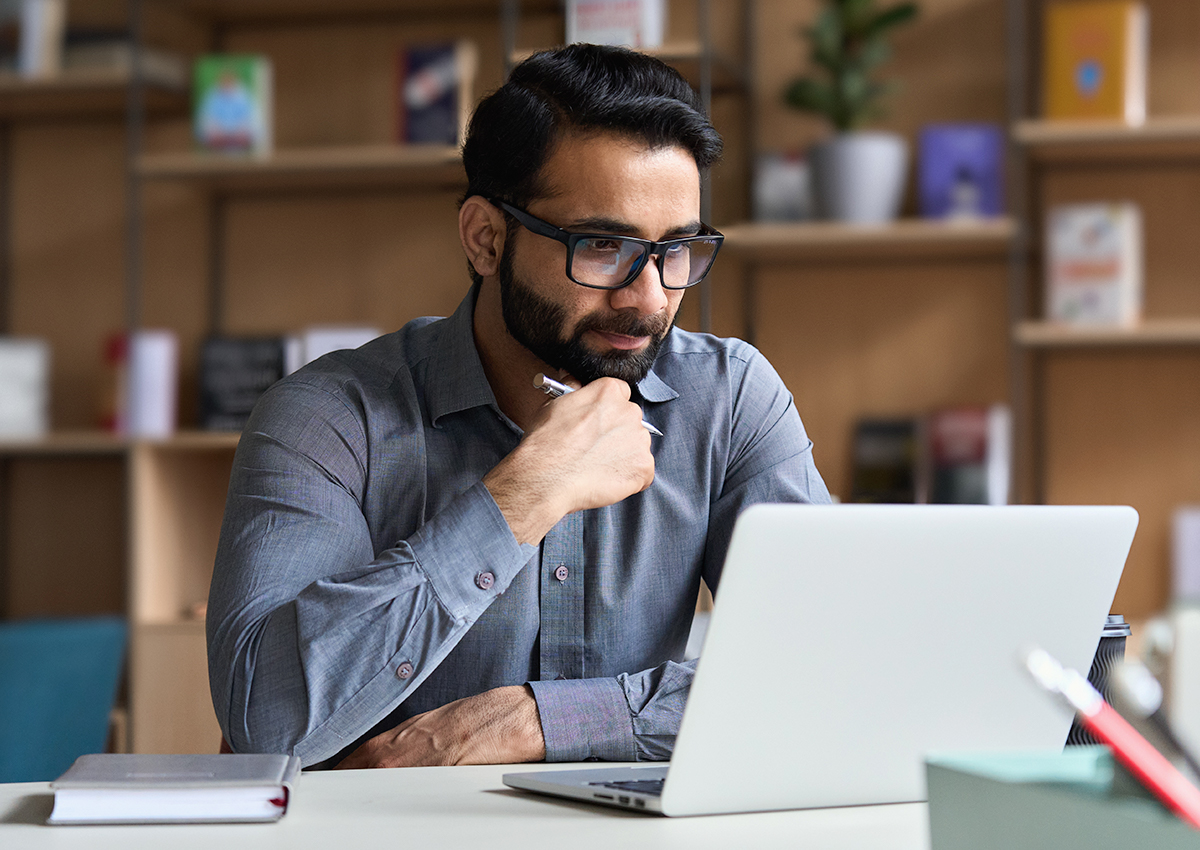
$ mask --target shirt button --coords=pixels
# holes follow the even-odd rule
[[[413,665],[409,662],[405,661],[398,666],[396,673],[397,677],[402,680],[406,680],[411,677],[414,671]]]
[[[478,587],[485,591],[490,590],[494,584],[495,580],[494,574],[488,570],[479,574],[475,578],[475,582]]]
[[[569,571],[566,565],[560,564],[554,572],[554,575],[557,580],[561,582],[565,582],[569,575]]]

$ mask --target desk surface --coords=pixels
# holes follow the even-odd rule
[[[308,773],[300,776],[288,814],[277,824],[54,827],[43,825],[53,803],[48,783],[0,784],[0,846],[7,848],[86,848],[90,850],[153,848],[217,850],[238,847],[335,850],[344,845],[418,848],[461,847],[579,850],[646,847],[656,850],[745,847],[826,850],[927,850],[928,829],[925,803],[672,819],[547,798],[507,789],[500,776],[512,766],[486,766]],[[518,769],[563,768],[559,765],[523,765]]]

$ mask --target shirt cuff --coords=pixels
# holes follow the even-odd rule
[[[622,689],[615,679],[593,679],[528,682],[536,699],[544,737],[547,762],[572,762],[590,760],[635,761],[637,754],[630,711]]]

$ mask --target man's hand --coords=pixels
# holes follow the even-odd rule
[[[394,728],[367,741],[340,763],[337,768],[369,768],[469,764],[503,764],[544,760],[545,744],[535,699],[530,688],[522,685],[494,689],[472,697],[461,699],[425,713],[410,718]]]
[[[629,384],[612,378],[601,378],[544,406],[518,447],[483,479],[519,542],[536,544],[564,516],[572,512],[614,504],[649,487],[655,477],[650,435],[642,425],[642,410],[630,400]]]

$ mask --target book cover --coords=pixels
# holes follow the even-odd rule
[[[637,48],[656,48],[662,46],[666,24],[666,0],[569,0],[566,4],[566,43],[581,42]]]
[[[272,72],[269,58],[256,55],[207,55],[197,59],[193,69],[193,129],[196,143],[201,150],[213,152],[266,155],[272,149]]]
[[[872,503],[912,503],[924,501],[924,484],[921,474],[924,441],[922,423],[917,418],[899,418],[879,419],[867,418],[856,422],[852,443],[852,481],[850,501]]]
[[[1051,119],[1106,119],[1134,124],[1144,123],[1146,112],[1148,33],[1148,15],[1143,4],[1130,0],[1089,0],[1085,2],[1055,2],[1046,7],[1044,23],[1043,62],[1043,100],[1045,117]]]
[[[1128,326],[1136,323],[1141,315],[1143,285],[1142,221],[1139,208],[1133,203],[1088,203],[1056,206],[1050,209],[1047,216],[1045,313],[1048,320],[1067,324]]]
[[[80,756],[68,770],[51,784],[55,803],[48,824],[249,822],[279,820],[286,812],[294,782],[300,770],[300,759],[295,756],[266,754],[199,754],[171,755],[121,754],[92,754]]]
[[[931,124],[921,129],[918,147],[918,194],[921,214],[927,217],[966,220],[1002,215],[1003,210],[1004,154],[1004,134],[998,125],[982,123],[967,124]]]
[[[35,338],[0,336],[0,438],[33,438],[44,436],[48,430],[50,367],[50,346],[46,340]]]
[[[1003,505],[1008,503],[1011,459],[1011,415],[1006,405],[997,404],[990,407],[973,406],[942,409],[931,413],[927,426],[930,492],[929,501],[936,504],[970,504]]]
[[[200,428],[211,430],[240,432],[244,428],[254,406],[264,391],[284,375],[285,342],[280,337],[249,338],[211,337],[202,344],[199,369],[200,413]]]
[[[177,425],[179,370],[179,349],[178,338],[174,331],[159,329],[113,334],[106,342],[104,355],[110,378],[101,418],[103,427],[123,435],[151,438],[164,438],[174,433]]]
[[[404,144],[424,144],[459,145],[464,137],[473,103],[473,93],[478,64],[478,50],[474,43],[466,40],[445,43],[407,46],[397,53],[397,142]]]

